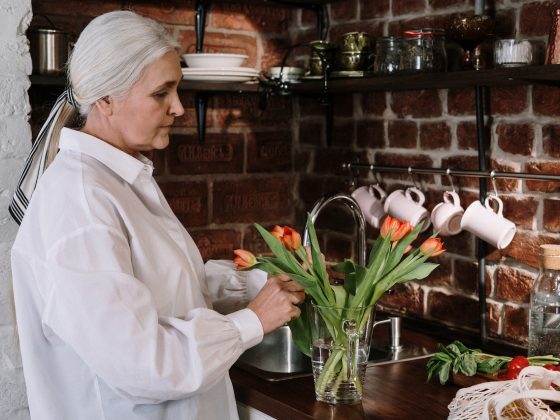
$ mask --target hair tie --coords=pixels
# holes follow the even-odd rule
[[[71,106],[77,110],[79,109],[79,106],[74,95],[73,90],[70,86],[67,86],[63,94],[65,96],[66,100]]]

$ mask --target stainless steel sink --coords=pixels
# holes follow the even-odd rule
[[[265,336],[260,344],[244,352],[236,363],[237,366],[262,378],[271,381],[277,381],[312,375],[312,370],[310,358],[301,353],[292,341],[289,327],[285,326],[278,330]],[[408,342],[402,343],[394,337],[400,337],[400,332],[392,328],[392,334],[374,334],[372,347],[370,351],[368,366],[385,364],[428,357],[431,353],[428,349]]]

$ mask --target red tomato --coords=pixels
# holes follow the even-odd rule
[[[543,366],[545,369],[550,370],[557,370],[557,366],[551,364],[547,364]]]
[[[526,357],[522,356],[516,356],[509,362],[508,363],[508,370],[520,370],[524,368],[525,367],[529,366],[529,361]]]
[[[504,373],[501,374],[497,377],[501,380],[510,380],[515,379],[517,378],[520,371],[521,370],[517,370],[511,371],[509,370]]]

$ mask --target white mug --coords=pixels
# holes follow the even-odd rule
[[[458,234],[461,230],[461,220],[465,211],[460,204],[460,199],[458,195],[455,191],[446,191],[443,195],[443,201],[435,206],[431,214],[431,220],[434,230],[439,232],[441,236],[449,236]]]
[[[420,190],[414,187],[406,188],[406,191],[400,190],[393,191],[385,200],[385,204],[384,208],[386,213],[398,219],[408,221],[413,227],[421,223],[423,224],[421,231],[427,230],[430,225],[429,211],[421,205],[425,202],[425,196]]]
[[[470,232],[499,249],[504,249],[510,244],[516,232],[516,228],[515,224],[503,216],[503,202],[498,196],[491,194],[486,199],[484,205],[478,200],[474,201],[465,211],[461,221],[461,228]],[[499,207],[495,213],[490,201],[495,201]]]
[[[383,203],[387,195],[385,191],[378,185],[372,185],[368,186],[363,186],[356,189],[352,194],[352,196],[358,203],[366,221],[372,226],[376,228],[380,227],[382,221],[386,214]]]

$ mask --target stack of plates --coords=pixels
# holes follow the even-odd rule
[[[188,68],[182,68],[183,76],[183,80],[200,81],[223,82],[246,82],[256,80],[259,74],[259,73],[256,69],[241,67],[229,67],[209,68],[192,67]]]

